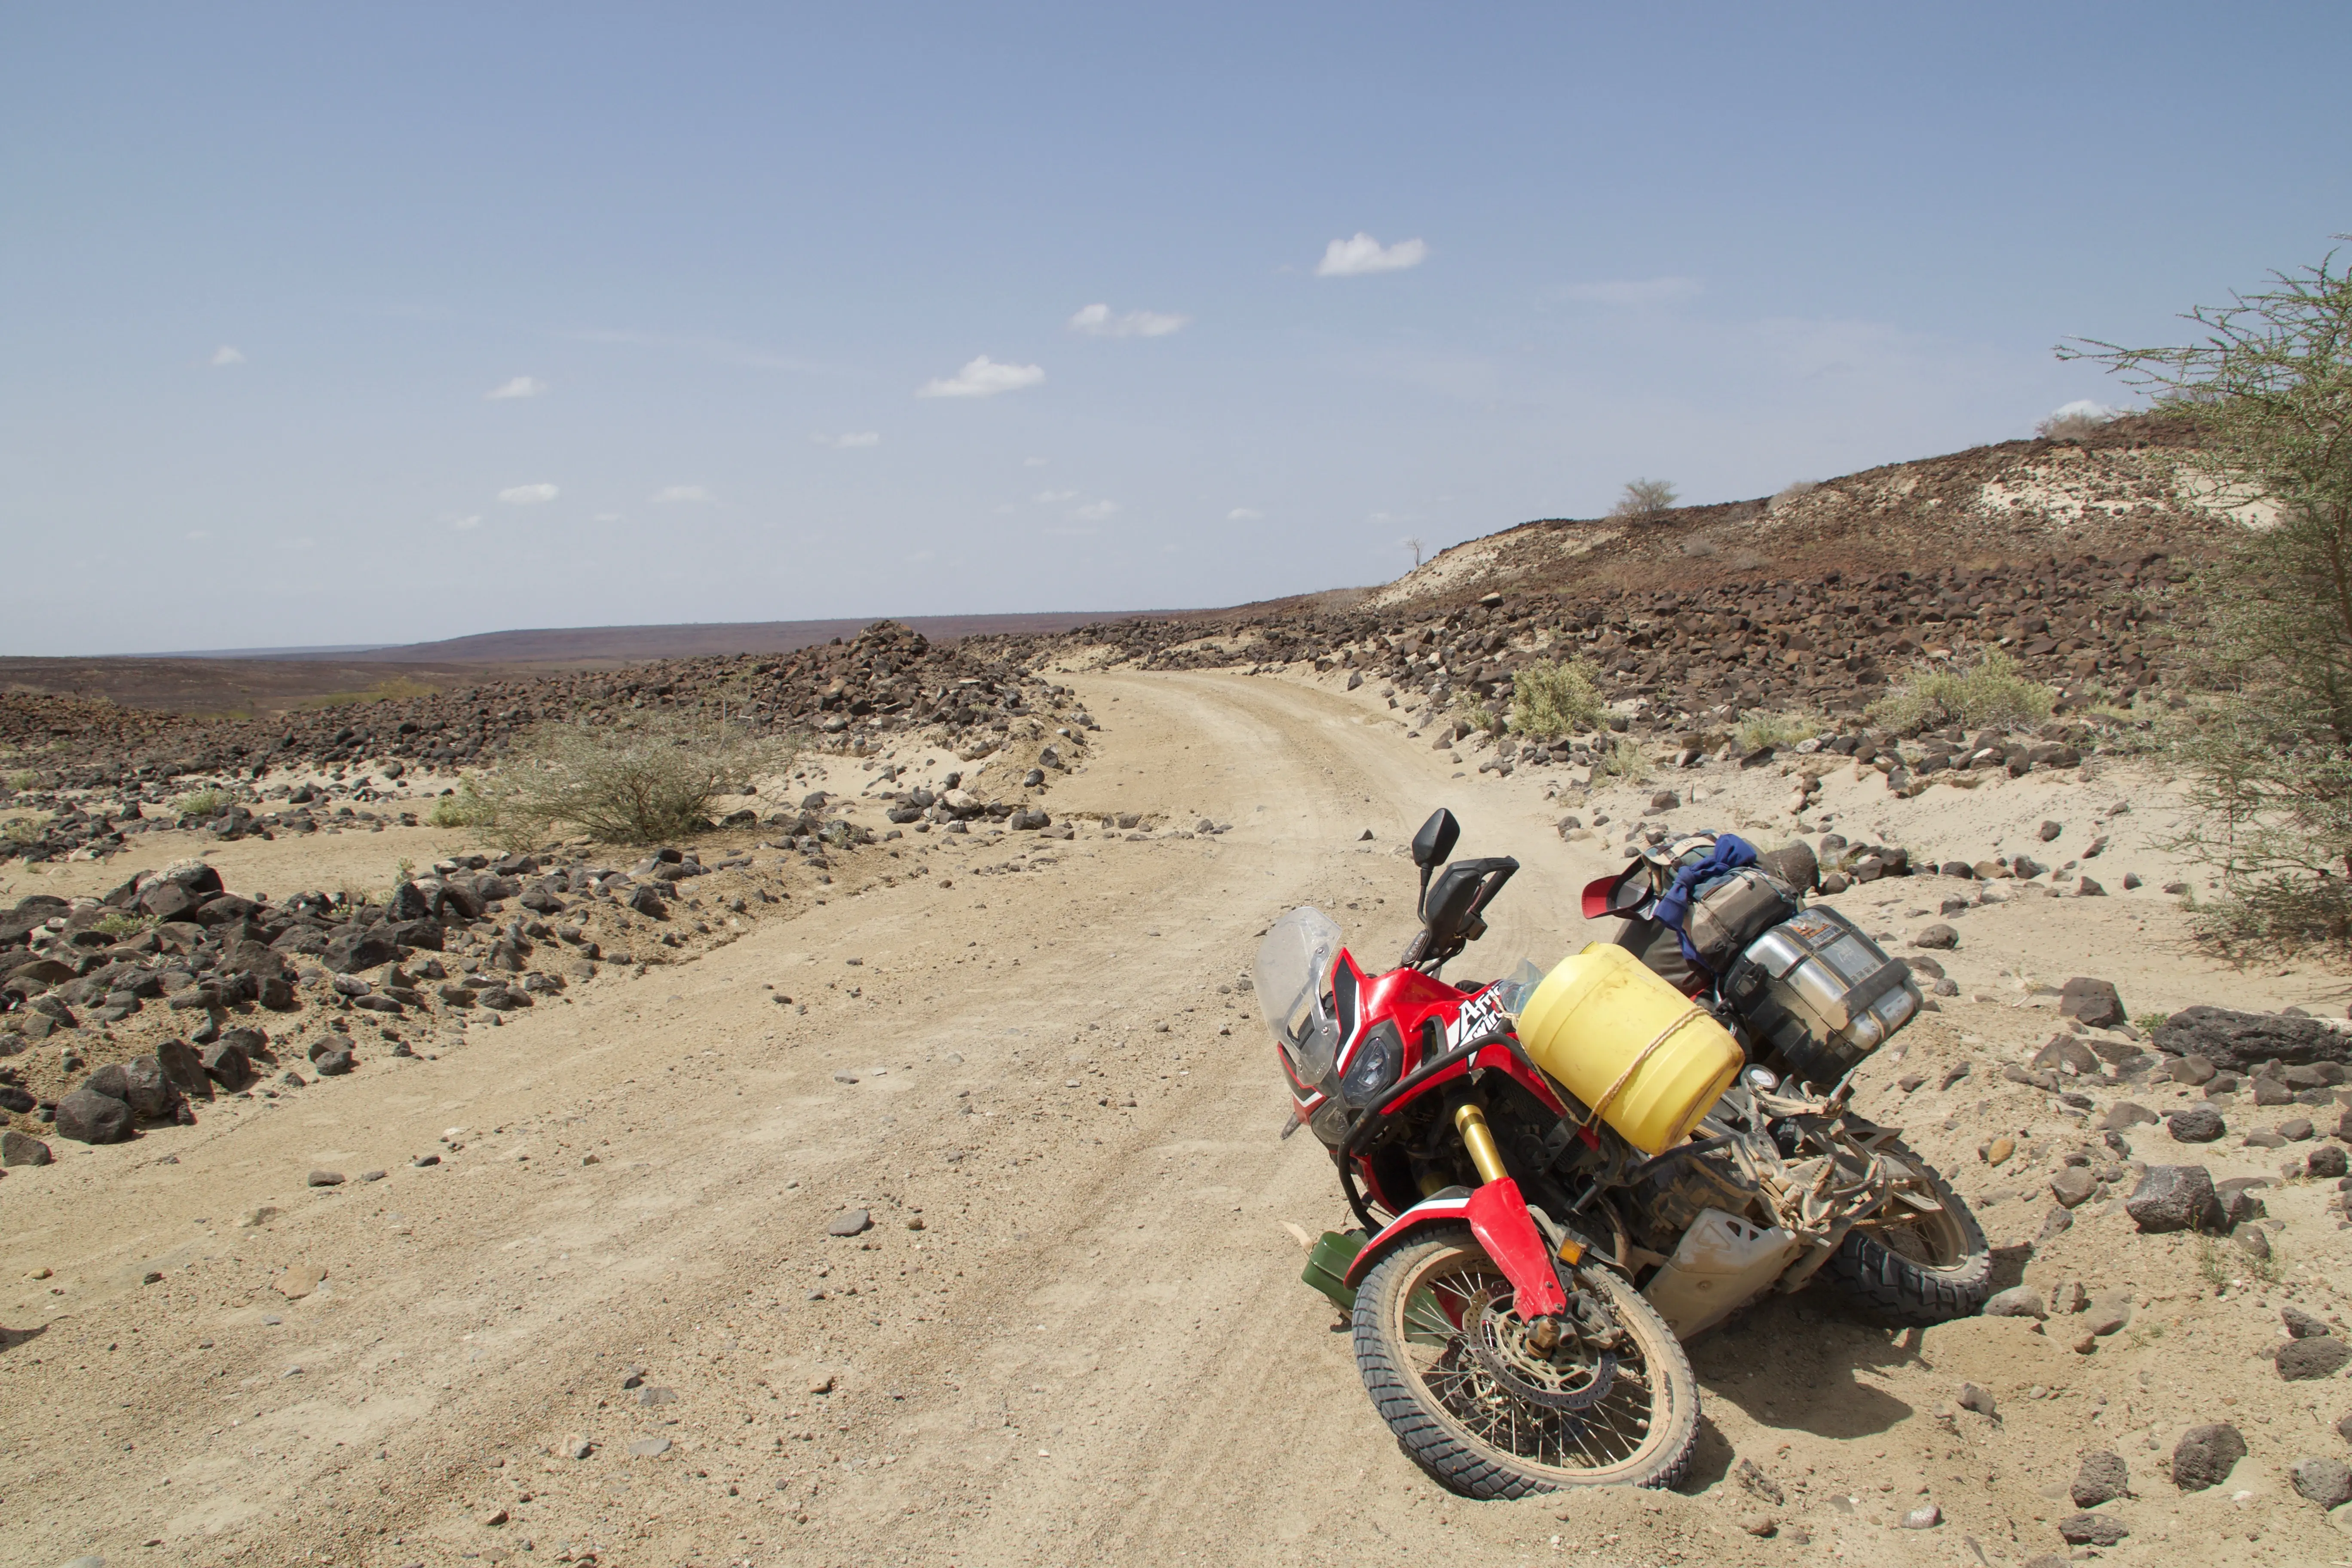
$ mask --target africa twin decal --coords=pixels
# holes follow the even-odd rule
[[[1445,1038],[1448,1048],[1457,1047],[1465,1041],[1494,1028],[1505,1020],[1506,1014],[1499,998],[1491,988],[1466,1001],[1456,1017],[1445,1029]]]

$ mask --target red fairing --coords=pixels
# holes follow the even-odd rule
[[[1475,1237],[1516,1289],[1516,1314],[1524,1321],[1565,1310],[1566,1300],[1554,1269],[1549,1249],[1529,1214],[1515,1180],[1507,1178],[1480,1185],[1467,1200],[1465,1210]]]
[[[1343,1277],[1346,1284],[1351,1289],[1360,1286],[1377,1262],[1388,1251],[1392,1241],[1415,1229],[1438,1221],[1455,1221],[1464,1217],[1469,1200],[1465,1197],[1442,1197],[1424,1200],[1401,1213],[1360,1248]]]

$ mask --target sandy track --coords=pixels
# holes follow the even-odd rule
[[[5,1561],[426,1563],[596,1552],[604,1563],[1521,1561],[1563,1550],[1592,1561],[1801,1562],[1820,1550],[1738,1533],[1748,1499],[1722,1480],[1736,1453],[1821,1483],[1806,1511],[1854,1518],[1840,1546],[1903,1561],[1956,1561],[1958,1539],[1889,1534],[1859,1506],[1827,1509],[1829,1485],[1932,1487],[2004,1556],[2050,1478],[1930,1427],[1926,1409],[1960,1376],[2063,1379],[2071,1357],[2000,1322],[1956,1325],[1927,1342],[1844,1320],[1813,1299],[1774,1303],[1699,1349],[1710,1417],[1695,1498],[1617,1495],[1477,1507],[1439,1492],[1403,1459],[1369,1407],[1331,1310],[1302,1287],[1286,1219],[1314,1231],[1345,1220],[1327,1159],[1309,1138],[1276,1142],[1285,1102],[1251,999],[1226,992],[1269,918],[1310,900],[1339,912],[1360,952],[1384,963],[1411,931],[1412,868],[1395,851],[1430,805],[1452,803],[1465,820],[1465,853],[1516,852],[1527,864],[1465,974],[1576,941],[1575,889],[1613,862],[1549,832],[1531,789],[1482,795],[1342,696],[1285,682],[1204,675],[1080,679],[1107,731],[1096,763],[1055,791],[1055,810],[1150,810],[1234,824],[1222,837],[908,847],[934,874],[776,922],[688,966],[601,982],[426,1063],[381,1063],[260,1108],[11,1174],[0,1194],[10,1434],[0,1458]],[[273,1282],[304,1265],[326,1270],[322,1288],[291,1300]],[[854,1205],[877,1221],[862,1237],[828,1238],[826,1222]],[[2031,1451],[2057,1455],[2074,1430],[2057,1424]],[[313,1167],[347,1173],[341,1187],[306,1189]]]

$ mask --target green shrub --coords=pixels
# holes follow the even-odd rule
[[[1513,730],[1537,739],[1554,739],[1596,724],[1604,708],[1593,666],[1580,657],[1562,661],[1541,661],[1524,668],[1515,674],[1509,719]]]
[[[110,910],[91,923],[90,929],[109,936],[119,938],[133,935],[149,928],[153,922],[152,917],[123,910]]]
[[[1629,737],[1620,736],[1610,746],[1596,748],[1592,773],[1596,780],[1605,775],[1614,775],[1630,784],[1648,783],[1653,776],[1649,762],[1638,744]]]
[[[45,815],[35,814],[13,816],[0,823],[0,841],[19,845],[37,843],[43,837],[48,817]]]
[[[1738,749],[1744,754],[1769,746],[1776,748],[1792,745],[1822,732],[1822,721],[1809,715],[1759,712],[1749,712],[1741,717],[1736,731]]]
[[[7,784],[12,791],[21,792],[30,790],[37,786],[39,780],[37,773],[28,768],[13,772],[7,775]]]
[[[1955,723],[1969,727],[2009,725],[2040,721],[2051,716],[2056,697],[2054,689],[2024,675],[2013,658],[2000,649],[1987,649],[1969,664],[1944,668],[1922,665],[1870,710],[1871,718],[1896,728],[1909,730]]]
[[[466,782],[456,797],[470,826],[492,842],[514,846],[544,841],[558,824],[575,826],[604,842],[652,844],[686,837],[708,829],[714,799],[737,793],[756,775],[784,771],[797,748],[792,742],[764,738],[689,714],[648,712],[622,726],[549,724],[532,731],[488,774]]]
[[[457,790],[437,796],[423,819],[426,826],[442,828],[459,828],[495,826],[496,807],[481,793],[472,774],[462,776]]]
[[[232,798],[228,792],[217,787],[205,787],[181,796],[174,803],[174,808],[179,816],[206,820],[218,816],[231,802]]]

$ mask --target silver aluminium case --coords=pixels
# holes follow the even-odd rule
[[[1918,1014],[1923,999],[1907,964],[1893,959],[1836,910],[1814,905],[1766,931],[1745,950],[1727,990],[1747,994],[1740,1003],[1753,1022],[1806,1077],[1825,1084],[1838,1079]]]

